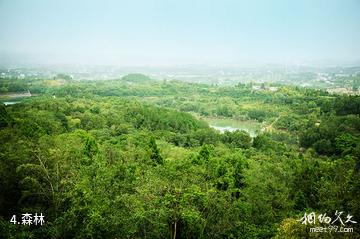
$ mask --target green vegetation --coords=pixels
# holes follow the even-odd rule
[[[311,234],[306,226],[299,222],[306,212],[325,213],[333,218],[336,211],[343,211],[344,222],[347,214],[353,215],[353,220],[360,222],[360,96],[332,96],[324,91],[279,85],[277,91],[264,90],[254,91],[250,83],[226,87],[168,81],[157,81],[141,74],[132,74],[116,80],[102,81],[76,81],[62,75],[62,82],[49,84],[49,79],[4,80],[0,82],[4,92],[29,90],[37,96],[19,99],[19,104],[0,106],[0,235],[6,238],[273,238],[318,238],[319,234]],[[239,130],[222,133],[208,126],[207,119],[253,123],[258,134],[252,138],[247,132]],[[46,223],[41,226],[14,225],[10,220],[14,214],[20,221],[22,213],[44,213]],[[344,238],[356,238],[360,236],[359,224],[347,224],[355,229],[353,233],[343,234]],[[321,234],[330,238],[335,234]]]

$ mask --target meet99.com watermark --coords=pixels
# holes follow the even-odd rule
[[[343,211],[336,211],[332,217],[326,215],[326,213],[322,214],[317,214],[314,212],[309,213],[305,213],[303,217],[299,220],[302,224],[309,225],[314,225],[314,227],[310,227],[309,232],[312,233],[351,233],[355,230],[350,226],[358,222],[354,220],[352,215],[348,214],[343,215]],[[316,223],[321,223],[319,224]]]

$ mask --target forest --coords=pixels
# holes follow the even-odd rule
[[[330,94],[326,91],[294,86],[266,83],[254,88],[254,83],[240,83],[229,86],[183,82],[174,80],[157,80],[142,74],[130,74],[114,80],[76,80],[61,75],[53,78],[0,79],[1,102],[12,101],[13,105],[0,103],[0,238],[239,238],[360,238],[360,96]],[[245,130],[219,131],[209,125],[208,118],[234,120],[238,122],[252,122],[260,127],[254,136]],[[26,214],[43,214],[45,222],[41,225],[23,224],[22,217]],[[338,229],[324,233],[311,232],[311,227],[330,227]],[[31,97],[11,98],[9,93],[31,91]],[[350,233],[338,232],[351,227]],[[317,215],[311,224],[310,214]]]

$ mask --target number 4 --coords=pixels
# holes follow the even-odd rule
[[[13,215],[10,221],[11,222],[14,224],[18,223],[17,222],[16,219],[16,215]]]

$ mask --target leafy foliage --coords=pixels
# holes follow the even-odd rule
[[[10,106],[0,105],[0,235],[9,238],[272,238],[311,238],[308,228],[297,221],[304,212],[313,211],[331,214],[338,210],[354,215],[358,222],[360,194],[360,122],[357,96],[329,96],[326,92],[295,87],[280,86],[277,92],[253,91],[251,85],[242,84],[232,87],[223,87],[153,80],[141,74],[130,74],[118,80],[77,82],[67,78],[62,85],[54,85],[44,81],[28,80],[29,85],[7,82],[1,88],[22,90],[28,86],[39,95]],[[210,128],[202,116],[223,117],[239,120],[253,119],[261,124],[261,129],[254,138],[242,130],[220,132]],[[26,213],[45,213],[46,225],[28,227],[9,223],[12,215]],[[359,226],[354,224],[354,237],[359,236]]]

